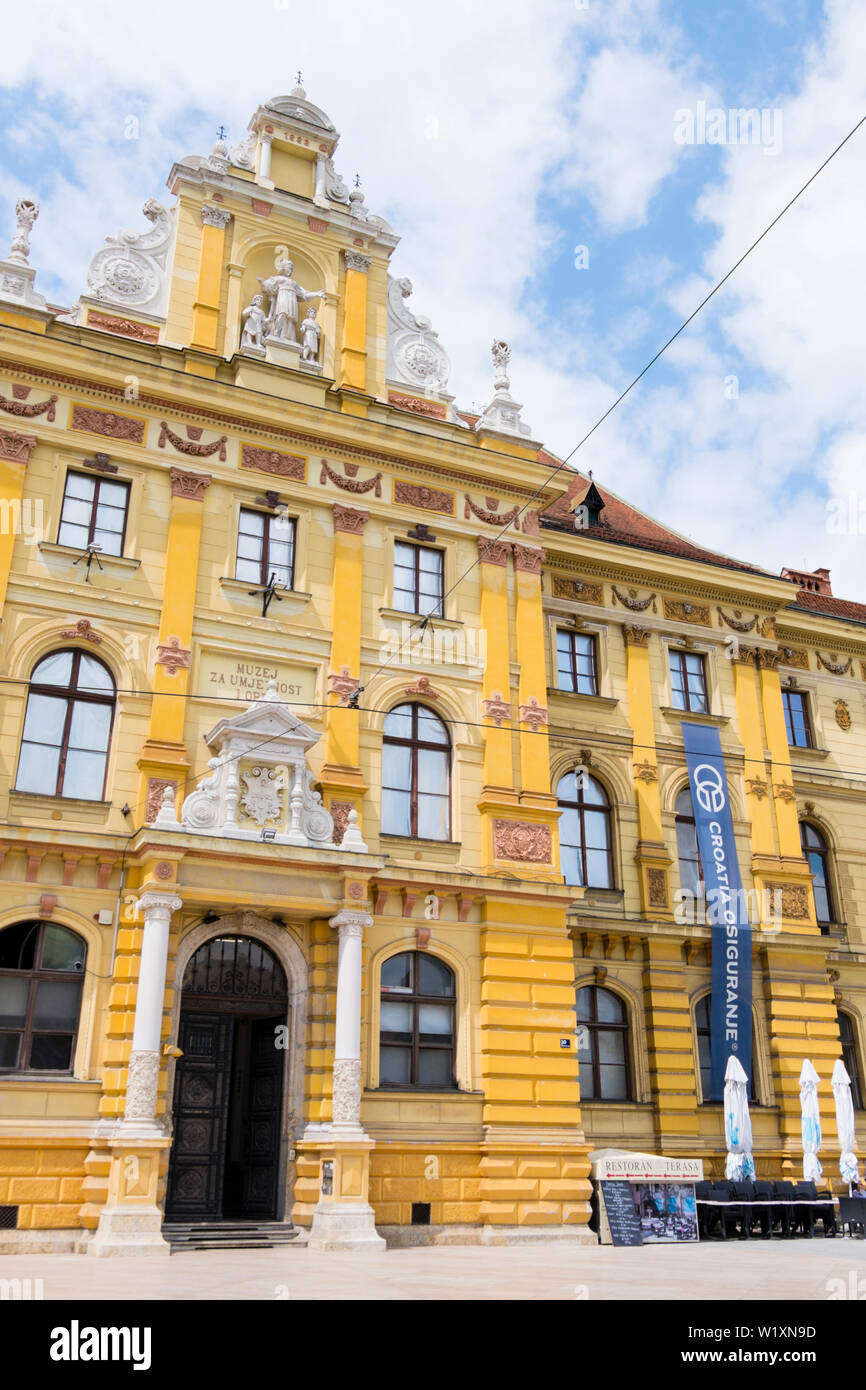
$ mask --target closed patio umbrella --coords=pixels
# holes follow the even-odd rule
[[[841,1150],[839,1165],[842,1178],[848,1182],[859,1181],[858,1159],[854,1150],[856,1142],[855,1120],[850,1078],[841,1059],[837,1059],[834,1065],[831,1082],[834,1095],[837,1131]]]
[[[725,1130],[728,1153],[726,1161],[726,1178],[735,1181],[743,1181],[755,1178],[755,1167],[752,1154],[752,1130],[748,1102],[748,1078],[739,1060],[732,1055],[728,1061],[725,1073],[724,1100]]]
[[[821,1141],[821,1128],[817,1092],[819,1078],[811,1062],[807,1059],[803,1061],[800,1077],[801,1127],[804,1159],[803,1164],[803,1180],[816,1182],[820,1180],[822,1168],[817,1156]]]

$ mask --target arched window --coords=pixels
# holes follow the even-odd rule
[[[813,877],[813,890],[816,919],[822,929],[836,921],[831,889],[829,869],[829,850],[826,840],[819,830],[807,821],[800,821],[800,827],[802,851]]]
[[[426,953],[409,951],[393,956],[383,963],[381,974],[380,1033],[380,1083],[381,1087],[430,1089],[455,1088],[455,1018],[456,994],[454,973],[443,961]]]
[[[689,787],[685,786],[678,794],[675,805],[675,821],[681,889],[690,895],[688,902],[693,910],[692,921],[705,920],[705,885],[699,853],[694,812]]]
[[[53,652],[38,663],[31,676],[17,776],[16,789],[20,791],[98,801],[103,799],[116,693],[114,682],[105,664],[77,648]]]
[[[559,825],[561,864],[566,884],[609,889],[613,884],[609,802],[605,790],[599,782],[584,771],[567,773],[557,785],[558,804],[562,813]]]
[[[854,1023],[850,1015],[840,1010],[837,1015],[842,1051],[842,1060],[851,1082],[851,1097],[855,1109],[863,1109],[863,1090],[861,1082],[857,1041]]]
[[[448,840],[450,836],[450,741],[447,729],[438,716],[425,706],[413,703],[400,705],[391,710],[384,722],[382,783],[383,790],[382,833],[434,840]]]
[[[711,1079],[710,1041],[711,1035],[711,996],[707,993],[696,1003],[695,1016],[701,1089],[701,1104],[710,1103]],[[755,1070],[753,1057],[752,1071],[749,1080],[749,1099],[751,1103],[758,1104],[755,1083]]]
[[[85,941],[71,930],[51,922],[27,921],[0,930],[0,1071],[71,1071],[78,1025],[86,954]]]
[[[630,1072],[628,1054],[628,1018],[625,1004],[621,998],[607,989],[593,985],[580,988],[577,993],[578,1052],[581,1099],[585,1100],[623,1101],[631,1099]]]

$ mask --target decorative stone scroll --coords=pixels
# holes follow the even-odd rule
[[[246,469],[250,469],[303,482],[306,477],[306,458],[286,454],[277,450],[243,444],[241,448],[240,467]]]
[[[454,516],[454,494],[395,478],[393,486],[393,500],[395,504],[400,504],[431,511],[450,516]]]
[[[412,282],[405,278],[395,279],[389,276],[387,296],[387,356],[386,373],[389,381],[404,382],[419,389],[441,395],[446,391],[450,362],[429,319],[424,316],[414,314],[406,302],[412,293]],[[415,409],[414,404],[402,408]],[[437,414],[443,407],[437,404]]]
[[[144,441],[146,424],[144,420],[95,407],[75,403],[72,407],[69,428],[119,439],[141,445]]]
[[[0,394],[0,410],[20,418],[34,418],[45,414],[47,421],[53,423],[55,419],[55,407],[59,398],[56,394],[52,395],[47,399],[39,402],[28,402],[27,397],[32,389],[28,386],[14,385],[12,389],[13,395],[11,400]]]
[[[328,480],[342,490],[356,494],[364,494],[374,490],[376,498],[381,498],[381,485],[382,473],[377,473],[372,477],[364,480],[353,477],[344,477],[331,468],[324,457],[321,461],[320,482],[323,486]],[[357,465],[346,466],[347,473],[350,467],[357,471]]]
[[[553,575],[553,593],[555,597],[561,597],[595,605],[604,605],[604,594],[603,585],[557,575]]]
[[[203,431],[200,427],[186,426],[188,438],[185,440],[171,429],[166,421],[162,421],[158,441],[158,448],[165,448],[167,441],[180,452],[186,455],[196,457],[210,457],[218,452],[221,463],[226,461],[226,451],[227,435],[222,435],[216,440],[209,443],[199,443]]]
[[[60,635],[65,639],[88,641],[96,645],[102,644],[103,637],[93,629],[88,619],[82,618],[77,621],[74,627],[63,629]]]
[[[197,501],[203,501],[205,492],[212,482],[211,476],[183,470],[172,467],[170,471],[171,491],[171,496]]]
[[[705,605],[696,604],[686,601],[663,599],[663,606],[664,616],[669,619],[707,626],[711,626],[711,615],[710,608]]]
[[[848,705],[845,701],[840,699],[835,702],[835,717],[837,724],[843,732],[848,732],[852,726],[852,717]]]
[[[816,651],[816,657],[819,663],[823,668],[832,673],[838,675],[843,675],[849,673],[852,669],[853,661],[850,655],[845,663],[838,660],[838,654],[834,652],[830,653],[829,659],[823,657],[820,651]]]
[[[494,819],[493,826],[494,858],[521,862],[552,863],[552,843],[550,827],[546,825],[501,819]]]
[[[512,709],[511,703],[505,700],[500,691],[492,691],[490,697],[482,700],[482,708],[484,717],[491,719],[497,728],[501,728],[504,723],[511,721]]]
[[[167,285],[166,262],[175,227],[175,211],[169,211],[151,197],[145,202],[142,211],[152,227],[142,234],[122,229],[116,236],[107,238],[107,244],[94,255],[90,262],[87,275],[88,296],[124,308],[135,308],[157,315],[161,313]]]
[[[156,664],[166,668],[170,676],[174,676],[179,670],[190,668],[191,650],[182,646],[178,637],[172,635],[166,644],[158,644],[157,651]]]
[[[0,429],[0,459],[6,461],[27,464],[31,453],[38,443],[37,436],[24,435],[12,430]]]
[[[650,608],[655,614],[657,610],[657,592],[652,592],[645,598],[639,598],[637,589],[631,587],[626,595],[620,591],[616,585],[612,585],[612,606],[616,606],[616,602],[633,612],[643,612]]]

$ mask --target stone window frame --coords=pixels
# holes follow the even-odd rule
[[[440,959],[454,972],[456,993],[455,1012],[454,1074],[456,1085],[454,1089],[437,1088],[429,1091],[416,1087],[401,1088],[380,1086],[379,1044],[381,1009],[381,970],[385,962],[393,956],[418,949],[414,936],[404,936],[381,947],[370,957],[366,979],[367,1013],[365,1075],[365,1089],[376,1092],[377,1098],[390,1098],[399,1103],[409,1098],[434,1095],[444,1101],[475,1090],[472,1050],[473,1020],[473,998],[470,968],[467,961],[452,945],[439,939],[431,944],[428,953]],[[474,1000],[476,1011],[480,1001]]]

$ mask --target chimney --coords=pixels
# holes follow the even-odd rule
[[[826,568],[819,568],[811,572],[784,568],[781,572],[781,578],[789,580],[797,584],[800,589],[808,592],[832,596],[832,591],[830,581],[830,571]]]

